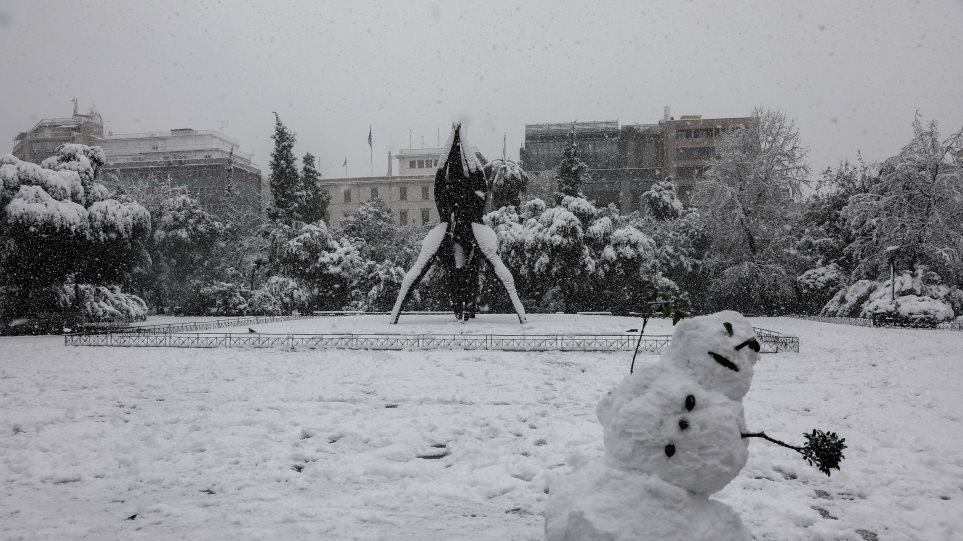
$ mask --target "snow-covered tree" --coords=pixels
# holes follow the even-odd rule
[[[186,306],[186,300],[207,281],[213,279],[219,261],[213,256],[223,238],[225,227],[182,189],[175,189],[167,198],[162,200],[154,216],[154,226],[150,244],[150,249],[153,265],[154,288],[157,296],[154,300],[158,305],[169,308]]]
[[[302,160],[301,180],[305,194],[304,207],[300,218],[307,223],[312,223],[322,220],[328,222],[328,208],[331,197],[328,191],[321,187],[320,182],[321,176],[315,165],[315,157],[310,153],[306,153]]]
[[[371,311],[391,311],[401,288],[402,281],[405,275],[405,268],[399,266],[388,260],[377,262],[368,260],[360,274],[361,276],[355,288],[350,308],[354,310]],[[414,305],[420,301],[417,290],[413,299]]]
[[[764,251],[772,229],[786,223],[787,207],[794,197],[801,195],[802,186],[808,184],[809,168],[805,161],[808,151],[801,143],[795,123],[781,112],[758,108],[753,111],[751,122],[746,126],[731,131],[722,137],[717,147],[717,156],[710,161],[710,167],[704,179],[695,185],[694,204],[715,233],[715,248],[726,252],[745,253],[752,257]]]
[[[648,190],[641,195],[642,203],[650,215],[659,220],[665,220],[677,218],[683,213],[683,206],[678,197],[675,184],[669,179],[664,180],[653,183],[649,190]]]
[[[796,299],[795,291],[798,262],[791,253],[795,240],[790,233],[797,199],[808,182],[809,169],[805,162],[807,151],[802,145],[795,124],[780,112],[757,108],[747,126],[730,131],[721,138],[705,178],[696,184],[693,200],[710,238],[710,245],[701,267],[710,304],[705,309],[727,308],[749,312],[779,313],[794,310]]]
[[[345,308],[350,302],[352,292],[361,277],[366,261],[348,239],[333,237],[323,222],[312,224],[297,223],[293,226],[281,225],[271,230],[268,264],[274,274],[295,279],[309,295],[308,305],[311,310],[337,310]]]
[[[308,307],[310,300],[309,296],[297,281],[283,276],[271,276],[260,289],[254,292],[248,306],[250,312],[259,315],[289,315],[294,311],[302,311]]]
[[[563,152],[563,156],[558,166],[555,178],[558,188],[557,198],[560,202],[562,197],[568,196],[573,197],[582,197],[582,186],[590,180],[588,166],[578,158],[578,144],[576,140],[575,128],[574,124],[569,133],[569,140],[568,144]]]
[[[275,113],[276,120],[275,131],[272,137],[274,141],[274,149],[271,154],[269,183],[273,201],[267,215],[273,220],[285,223],[291,223],[295,221],[303,221],[307,194],[297,169],[293,152],[296,139],[295,135],[281,122],[279,116]]]
[[[81,299],[75,295],[71,302],[75,306],[63,306],[63,284],[117,285],[127,283],[135,266],[146,257],[144,245],[150,230],[150,216],[146,209],[128,198],[122,201],[109,198],[107,189],[97,181],[99,168],[106,162],[100,147],[66,144],[59,147],[56,155],[47,159],[39,166],[8,155],[0,157],[0,277],[2,318],[29,316],[45,313],[63,313],[80,308]]]
[[[529,177],[519,164],[511,160],[498,158],[485,165],[484,170],[489,186],[489,192],[492,198],[492,204],[494,209],[512,205],[518,207],[521,203],[521,193],[526,191],[529,181]]]
[[[858,237],[846,248],[859,262],[856,273],[867,278],[874,278],[885,272],[892,262],[897,271],[913,269],[920,265],[926,265],[948,278],[959,278],[963,256],[963,130],[942,141],[935,121],[924,126],[918,115],[913,124],[913,139],[897,155],[881,164],[879,180],[865,192],[853,195],[843,213]]]
[[[530,304],[539,305],[542,309],[572,312],[583,310],[609,310],[622,313],[647,311],[654,303],[661,303],[658,309],[669,308],[677,313],[683,313],[689,306],[684,294],[664,273],[679,262],[679,255],[670,247],[661,245],[610,208],[599,209],[583,198],[564,197],[558,207],[548,208],[538,199],[522,205],[520,214],[512,206],[487,214],[485,221],[496,231],[499,241],[499,255],[514,274],[520,294]]]
[[[337,235],[346,237],[362,254],[364,258],[377,262],[390,261],[399,266],[407,268],[417,256],[425,229],[419,226],[400,226],[394,222],[392,209],[381,198],[370,201],[362,202],[357,209],[347,214],[338,227]]]

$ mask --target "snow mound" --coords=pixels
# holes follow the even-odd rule
[[[604,461],[595,461],[553,486],[546,510],[545,536],[547,541],[629,541],[648,540],[671,541],[750,541],[752,536],[735,511],[721,502],[707,499],[666,482],[653,475],[614,468]],[[591,498],[582,497],[591,493]]]

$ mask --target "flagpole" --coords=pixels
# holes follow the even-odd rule
[[[369,125],[369,135],[368,139],[369,145],[369,160],[370,176],[373,177],[373,148],[372,131],[370,123]]]

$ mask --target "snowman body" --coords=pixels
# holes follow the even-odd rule
[[[546,511],[546,536],[549,541],[681,540],[752,540],[752,536],[729,505],[707,498],[734,479],[748,459],[747,442],[740,436],[746,430],[741,399],[748,390],[759,346],[752,344],[753,328],[740,314],[731,311],[680,321],[669,347],[658,362],[644,367],[627,377],[601,400],[596,411],[604,430],[605,455],[552,485]]]

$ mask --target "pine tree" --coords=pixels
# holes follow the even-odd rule
[[[575,127],[573,126],[569,133],[569,141],[568,145],[564,151],[555,179],[558,185],[558,190],[559,194],[555,197],[560,201],[563,196],[582,197],[581,193],[583,184],[590,179],[587,165],[578,159],[578,145],[575,139]]]
[[[268,211],[269,219],[285,223],[291,223],[295,221],[304,221],[302,215],[305,199],[305,195],[301,178],[297,170],[293,150],[296,139],[295,135],[287,127],[282,124],[278,115],[274,112],[276,119],[275,132],[272,138],[275,143],[275,147],[271,154],[269,182],[273,200],[272,206]]]
[[[301,181],[305,195],[304,207],[301,215],[303,222],[314,223],[320,220],[328,221],[328,208],[330,201],[330,193],[319,185],[321,176],[315,165],[315,156],[307,152],[302,159]]]

